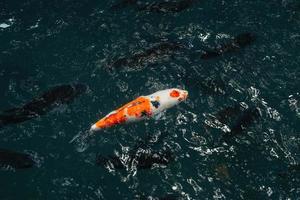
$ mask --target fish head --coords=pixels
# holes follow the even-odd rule
[[[188,91],[175,88],[171,88],[173,89],[168,89],[160,91],[157,92],[150,96],[153,96],[159,101],[161,109],[167,109],[172,107],[187,99],[188,95]]]

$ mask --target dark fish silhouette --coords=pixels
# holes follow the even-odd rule
[[[50,90],[44,93],[40,96],[34,99],[28,103],[19,108],[15,108],[4,111],[0,114],[0,127],[6,125],[18,123],[34,118],[38,116],[46,114],[54,106],[60,104],[66,104],[71,102],[74,98],[83,93],[87,90],[87,86],[83,84],[71,84],[69,85],[62,85],[51,88]]]
[[[160,13],[175,12],[180,12],[190,7],[194,4],[196,0],[179,0],[177,1],[171,1],[155,2],[148,5],[142,6],[141,5],[138,9],[139,11],[156,12]]]
[[[123,66],[132,66],[143,65],[147,63],[148,62],[152,62],[164,56],[172,55],[173,54],[185,48],[184,46],[178,43],[166,42],[153,46],[154,47],[150,48],[145,50],[144,52],[140,53],[136,53],[131,56],[132,57],[126,58],[127,57],[120,58],[113,62],[110,66],[115,68]]]
[[[242,115],[237,121],[234,126],[232,126],[231,130],[231,134],[235,134],[234,135],[241,133],[244,130],[251,126],[255,120],[256,120],[260,117],[260,113],[258,109],[256,108],[247,108],[242,114]]]
[[[11,167],[15,169],[24,169],[33,167],[35,163],[29,155],[23,153],[15,152],[10,150],[4,149],[0,149],[0,167],[4,168],[7,167]]]
[[[102,156],[98,156],[97,159],[97,164],[100,165],[105,166],[111,164],[117,169],[125,169],[127,164],[128,165],[134,164],[139,169],[148,169],[152,167],[152,166],[156,164],[161,165],[167,165],[175,159],[174,156],[171,151],[151,152],[153,151],[147,152],[143,151],[145,152],[139,152],[135,154],[130,154],[128,160],[127,160],[123,162],[122,161],[119,157],[115,156],[108,156],[106,157]]]
[[[216,118],[221,122],[226,124],[227,123],[237,116],[242,112],[240,105],[237,104],[233,106],[226,107],[215,114]]]
[[[242,108],[239,104],[237,104],[233,106],[226,107],[215,114],[214,115],[221,123],[225,124],[230,128],[230,132],[223,134],[221,141],[227,141],[231,138],[242,133],[245,130],[250,127],[253,123],[259,119],[261,115],[259,109],[255,107],[251,107],[246,109]]]
[[[229,43],[227,43],[215,48],[216,49],[205,51],[201,56],[202,59],[208,59],[216,57],[225,54],[223,53],[233,52],[245,47],[249,45],[254,42],[255,38],[255,37],[253,34],[249,33],[242,33],[237,36]]]
[[[241,134],[244,130],[248,128],[261,116],[259,110],[256,108],[249,108],[243,111],[242,112],[230,127],[230,129],[231,131],[223,135],[223,139],[226,141],[230,138],[237,135]],[[235,112],[234,110],[233,112]]]
[[[136,5],[137,4],[137,0],[123,0],[115,4],[110,7],[111,10],[118,10],[132,5]]]

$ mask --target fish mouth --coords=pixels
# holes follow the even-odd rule
[[[188,96],[188,91],[184,90],[182,96],[183,100],[186,100]]]
[[[181,101],[185,101],[187,99],[188,95],[188,91],[184,90],[181,90],[181,94],[178,100],[181,102]]]

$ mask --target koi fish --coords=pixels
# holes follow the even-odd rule
[[[114,68],[118,68],[122,66],[132,66],[145,65],[149,63],[153,63],[158,60],[166,56],[170,56],[175,54],[175,53],[185,49],[187,48],[183,45],[175,42],[163,42],[145,50],[145,51],[138,53],[134,53],[132,56],[128,57],[123,57],[119,58],[115,61],[113,63],[109,64],[109,67]]]
[[[237,121],[231,129],[230,135],[236,135],[240,133],[249,127],[254,123],[252,122],[258,121],[259,117],[261,116],[260,112],[258,108],[247,108],[242,114],[242,115]]]
[[[35,163],[34,162],[30,155],[22,153],[17,152],[10,150],[0,148],[0,168],[11,167],[15,169],[24,169],[33,167]]]
[[[126,104],[120,108],[108,114],[104,117],[91,126],[90,132],[92,132],[111,127],[120,124],[141,121],[141,120],[157,116],[164,111],[178,104],[186,99],[188,95],[188,91],[172,88],[174,89],[170,89],[162,90],[146,96],[141,96],[130,102]]]
[[[233,40],[228,43],[222,45],[215,48],[214,49],[205,51],[201,56],[201,59],[210,59],[219,56],[223,55],[224,53],[233,52],[234,52],[251,44],[256,40],[255,35],[251,33],[242,33],[238,35],[233,39]]]
[[[216,118],[221,122],[228,125],[230,127],[230,131],[223,135],[222,139],[226,141],[231,138],[242,133],[243,133],[243,131],[250,127],[253,123],[258,121],[261,116],[260,110],[256,107],[251,107],[244,110],[238,105],[236,105],[232,107],[227,107],[220,111],[216,114]]]
[[[56,86],[43,93],[43,94],[33,99],[29,102],[22,106],[3,111],[0,114],[0,127],[11,124],[15,124],[23,122],[34,118],[38,116],[45,115],[49,111],[55,106],[62,104],[67,104],[71,102],[78,96],[83,93],[88,89],[87,85],[78,83],[79,84],[72,84],[62,85]]]

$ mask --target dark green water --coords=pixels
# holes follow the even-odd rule
[[[80,82],[89,85],[89,91],[69,105],[56,108],[46,115],[17,125],[6,126],[0,130],[0,147],[32,154],[38,165],[32,169],[17,171],[0,171],[0,199],[133,199],[138,195],[161,197],[169,193],[178,195],[185,199],[298,199],[300,192],[299,172],[288,172],[288,166],[299,163],[300,133],[299,77],[300,73],[300,4],[297,0],[268,1],[250,0],[220,1],[201,1],[188,9],[176,14],[165,14],[138,12],[130,7],[115,12],[109,11],[112,1],[89,0],[77,1],[1,0],[0,5],[0,110],[22,105],[52,86],[73,82]],[[86,151],[79,153],[77,145],[68,143],[75,135],[88,129],[93,122],[112,110],[140,95],[146,95],[172,86],[189,90],[189,100],[168,111],[161,120],[154,120],[116,127],[100,133],[89,142],[90,146]],[[155,151],[168,146],[176,154],[176,160],[166,167],[155,167],[150,170],[137,170],[133,168],[126,170],[107,169],[95,165],[96,154],[127,154],[138,141],[145,139],[147,135],[160,138],[158,143],[151,145]],[[168,59],[162,59],[143,67],[129,67],[117,70],[108,70],[107,65],[113,58],[131,54],[153,46],[163,39],[179,42],[190,47],[190,51],[180,53]],[[240,135],[225,143],[219,142],[223,134],[222,126],[213,120],[216,112],[237,103],[245,106],[258,107],[262,116]],[[224,42],[242,32],[252,32],[258,37],[254,43],[240,51],[209,60],[191,59],[189,54]],[[216,88],[202,86],[209,80],[220,80],[223,93],[214,92]],[[194,78],[185,78],[191,74]]]

